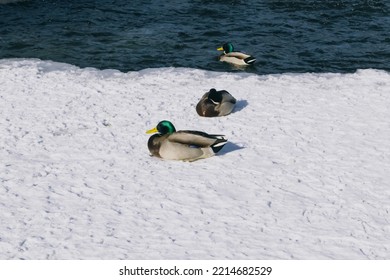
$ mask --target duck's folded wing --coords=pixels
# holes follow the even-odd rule
[[[239,52],[230,52],[232,53],[228,53],[224,56],[229,57],[235,57],[239,59],[244,59],[250,57],[249,55]]]
[[[235,104],[237,100],[227,91],[226,90],[222,90],[220,91],[222,95],[222,103],[225,102],[229,102]]]
[[[182,130],[169,135],[169,141],[175,142],[192,146],[205,147],[209,147],[216,143],[217,142],[225,142],[227,141],[224,136],[225,135],[212,135],[202,132],[198,131],[194,131]]]

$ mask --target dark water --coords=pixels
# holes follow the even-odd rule
[[[357,69],[372,68],[390,70],[390,0],[337,0],[323,1],[303,0],[277,1],[265,0],[261,1],[251,0],[242,1],[234,0],[181,0],[163,1],[159,0],[75,1],[53,0],[31,0],[16,3],[0,4],[0,58],[37,58],[68,63],[83,67],[110,68],[126,71],[169,66],[198,68],[219,71],[237,71],[229,65],[215,60],[218,54],[216,48],[226,41],[233,42],[237,49],[251,54],[257,58],[257,64],[245,70],[261,74],[270,73],[301,72],[353,72]]]

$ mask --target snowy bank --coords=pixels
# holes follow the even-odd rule
[[[390,259],[390,73],[377,70],[360,70],[353,74],[292,74],[260,76],[242,73],[222,73],[180,68],[147,69],[142,71],[125,73],[113,70],[81,69],[70,65],[38,60],[0,60],[0,259],[363,259]],[[164,119],[171,120],[177,129],[190,129],[226,135],[229,141],[218,156],[190,163],[163,160],[149,156],[146,131]],[[202,118],[197,115],[195,106],[202,94],[212,88],[228,90],[238,101],[237,108],[230,116],[218,118]]]

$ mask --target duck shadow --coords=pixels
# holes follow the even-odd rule
[[[240,111],[246,107],[248,106],[248,102],[245,100],[238,100],[236,103],[235,107],[234,108],[233,113],[239,112]]]
[[[242,149],[246,148],[242,146],[240,146],[232,142],[227,142],[218,154],[219,155],[224,155],[231,152]]]

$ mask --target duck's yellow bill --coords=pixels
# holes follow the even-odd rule
[[[158,132],[157,127],[154,128],[146,131],[146,134],[149,134]]]
[[[218,47],[220,48],[216,48],[218,49],[216,50],[223,51],[223,47]]]

